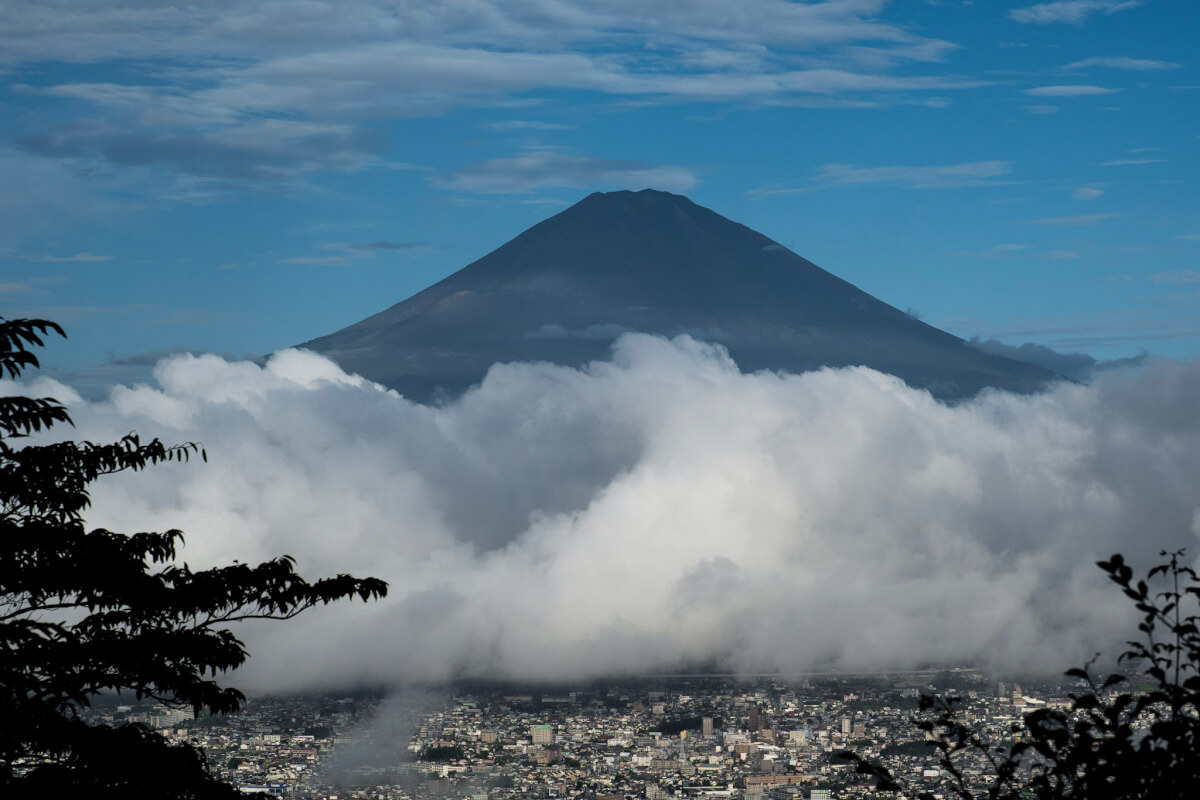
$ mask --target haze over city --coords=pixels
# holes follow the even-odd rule
[[[48,344],[41,375],[0,388],[66,401],[77,426],[69,436],[106,442],[127,433],[203,443],[209,460],[110,477],[97,486],[88,524],[122,531],[184,529],[187,561],[198,566],[292,554],[305,574],[348,572],[388,579],[392,593],[377,605],[333,605],[284,624],[243,628],[252,656],[237,685],[263,691],[486,678],[553,682],[703,669],[740,673],[894,669],[951,664],[1052,674],[1122,640],[1131,618],[1093,562],[1118,550],[1143,561],[1200,537],[1200,285],[1196,155],[1200,126],[1192,8],[1159,0],[1064,0],[1018,3],[751,0],[745,3],[485,2],[194,4],[179,10],[144,4],[1,4],[0,296],[4,316],[60,321],[70,338]],[[688,225],[653,245],[666,254],[733,240],[729,219],[757,232],[756,265],[789,250],[869,295],[808,324],[738,311],[737,329],[707,295],[699,312],[666,291],[662,307],[723,322],[645,327],[615,316],[621,294],[580,327],[541,296],[508,335],[520,354],[471,365],[469,387],[430,380],[421,393],[356,370],[393,358],[418,363],[411,349],[298,351],[409,298],[583,199],[579,230],[608,235],[595,204],[648,188]],[[862,328],[863,347],[799,367],[738,350],[745,342],[847,341],[834,320],[852,308],[894,327]],[[563,265],[494,260],[509,266],[502,300],[557,284]],[[468,290],[437,295],[436,309],[489,292],[477,269]],[[500,340],[491,316],[454,320],[479,340]],[[528,349],[544,339],[594,354],[570,361]],[[913,361],[900,333],[950,348]],[[791,296],[747,277],[746,297]],[[392,315],[413,330],[421,302]],[[724,280],[742,261],[711,266]]]

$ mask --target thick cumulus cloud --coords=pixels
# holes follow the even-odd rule
[[[390,597],[373,605],[341,603],[284,623],[260,623],[240,630],[255,655],[237,679],[248,688],[297,689],[357,681],[436,681],[459,676],[566,679],[706,667],[749,672],[837,668],[856,670],[970,662],[1006,669],[1058,671],[1128,636],[1128,604],[1092,563],[1118,550],[1146,565],[1164,548],[1187,546],[1195,540],[1200,464],[1200,366],[1168,363],[1104,374],[1092,387],[1065,384],[1037,397],[990,393],[951,408],[887,375],[858,367],[794,375],[742,374],[719,346],[626,334],[614,344],[612,359],[579,370],[545,364],[496,365],[481,385],[443,408],[413,404],[304,351],[283,351],[264,365],[179,354],[157,365],[157,386],[118,387],[102,402],[86,402],[44,379],[24,389],[71,400],[78,435],[102,441],[128,432],[205,444],[210,461],[111,476],[96,487],[90,524],[126,531],[179,527],[187,531],[186,557],[194,567],[291,553],[305,574],[369,573],[391,581]]]

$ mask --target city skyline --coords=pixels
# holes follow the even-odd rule
[[[7,651],[0,785],[19,793],[343,796],[438,800],[870,800],[881,793],[998,796],[1199,795],[1198,634],[1185,605],[1200,596],[1200,157],[1200,82],[1194,5],[1170,0],[333,0],[160,3],[0,0],[0,520],[12,545],[0,582]]]

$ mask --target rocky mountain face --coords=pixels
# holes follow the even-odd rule
[[[510,361],[545,361],[574,366],[604,357],[613,339],[629,330],[672,336],[683,333],[725,346],[743,371],[770,370],[800,372],[824,366],[864,365],[891,374],[947,400],[969,396],[988,386],[1028,393],[1040,389],[1057,376],[1043,368],[979,352],[952,335],[928,325],[871,296],[758,233],[674,194],[650,190],[597,193],[531,228],[498,249],[412,297],[346,328],[299,345],[330,357],[343,367],[422,402],[456,394],[481,380],[491,364]]]

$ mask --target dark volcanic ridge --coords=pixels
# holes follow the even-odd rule
[[[1040,390],[1059,376],[1039,367],[980,352],[954,336],[922,322],[856,288],[759,233],[675,194],[649,190],[595,193],[562,212],[534,226],[496,250],[410,298],[346,328],[298,345],[330,357],[340,366],[422,402],[459,393],[481,381],[492,363],[543,360],[574,367],[605,357],[612,341],[622,333],[634,331],[670,336],[684,333],[725,346],[742,371],[770,370],[797,373],[823,367],[862,365],[894,375],[943,399],[961,399],[989,386],[1023,393]]]

